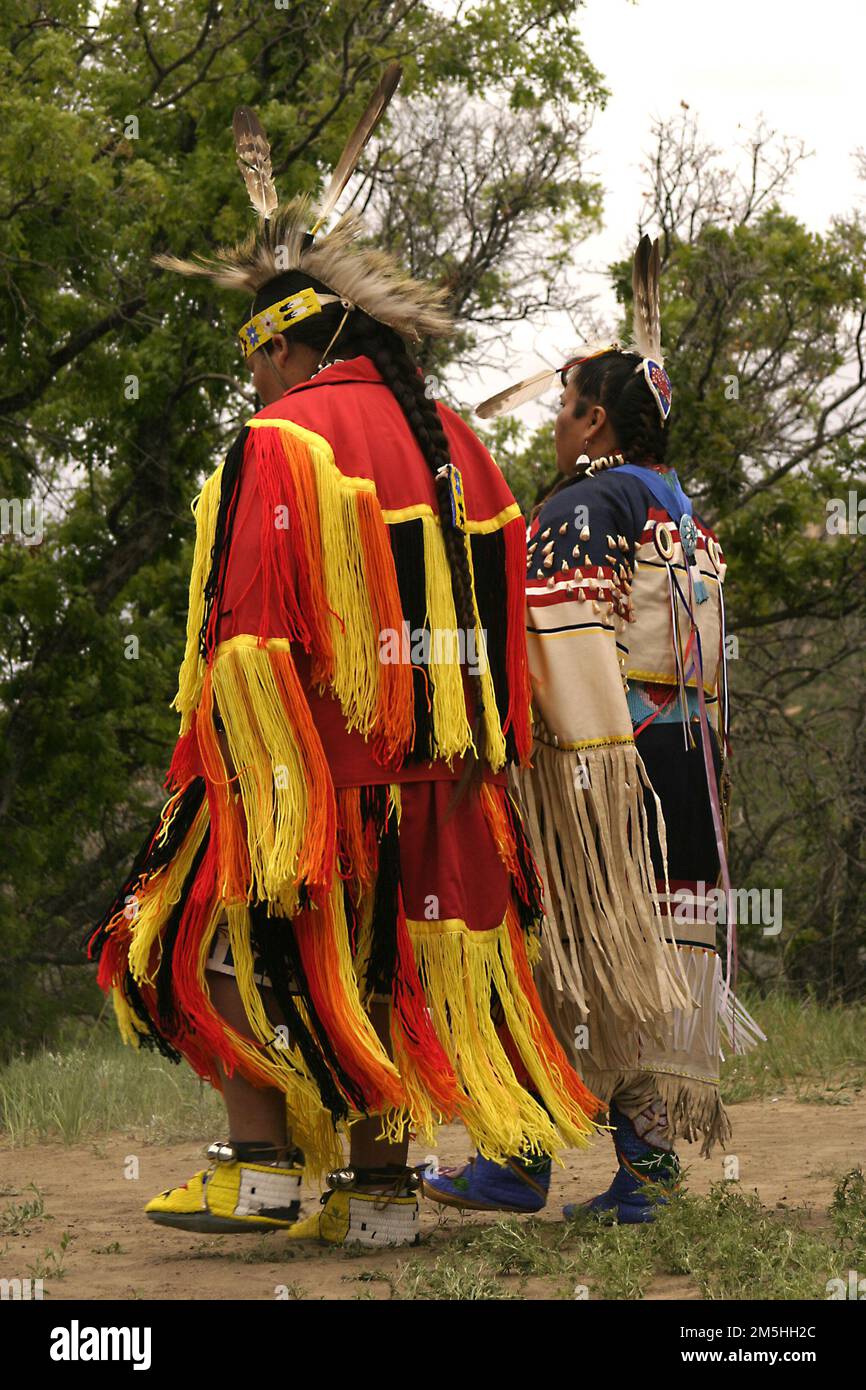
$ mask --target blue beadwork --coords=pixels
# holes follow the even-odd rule
[[[643,1224],[655,1220],[657,1206],[666,1204],[665,1192],[674,1189],[679,1179],[679,1163],[674,1152],[655,1148],[638,1137],[632,1122],[612,1104],[610,1108],[610,1121],[614,1129],[614,1143],[619,1165],[617,1173],[608,1190],[585,1204],[570,1204],[563,1208],[566,1219],[571,1219],[583,1210],[598,1214],[613,1213],[619,1222],[625,1224]]]
[[[682,722],[683,714],[680,700],[676,687],[670,686],[670,692],[674,697],[668,706],[657,712],[660,706],[646,694],[646,688],[643,682],[630,681],[627,693],[627,702],[633,729],[642,724],[652,715],[656,715],[652,723],[667,724]],[[699,716],[699,701],[697,689],[688,686],[686,691],[687,709],[687,720]]]
[[[474,1209],[513,1210],[529,1213],[541,1210],[545,1204],[550,1182],[551,1168],[550,1159],[524,1166],[519,1159],[511,1161],[518,1167],[525,1167],[533,1186],[510,1166],[496,1164],[477,1154],[461,1171],[443,1170],[425,1175],[424,1186],[427,1195],[433,1197],[438,1193],[451,1199],[453,1204],[460,1205],[460,1198]],[[542,1193],[536,1191],[540,1185]]]

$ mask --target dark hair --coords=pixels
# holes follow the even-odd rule
[[[628,462],[639,464],[663,463],[667,451],[668,429],[663,426],[656,401],[640,368],[643,359],[636,354],[611,350],[580,363],[572,369],[566,380],[577,387],[577,399],[574,409],[575,416],[583,415],[597,403],[604,407],[616,437],[618,448]],[[530,514],[534,521],[548,500],[583,475],[582,471],[558,479],[552,486],[543,488],[537,497]]]
[[[448,440],[435,402],[426,395],[424,379],[400,334],[358,309],[351,311],[327,356],[345,359],[363,355],[371,359],[397,401],[418,444],[433,478],[449,569],[457,622],[467,634],[475,630],[472,576],[466,539],[453,523],[450,486],[446,476],[436,477],[440,469],[451,461]],[[321,311],[297,322],[284,331],[289,339],[324,353],[345,312],[341,302],[325,304]],[[334,293],[326,285],[298,271],[286,271],[258,291],[252,308],[255,314],[281,298],[308,286],[322,293]],[[477,773],[486,754],[483,688],[480,675],[471,671],[466,661],[463,668],[472,694],[474,707],[473,738],[477,752],[477,762],[467,762],[468,771]],[[459,797],[466,782],[461,778]]]
[[[657,404],[641,368],[642,360],[637,354],[611,351],[577,364],[569,377],[569,384],[575,383],[578,395],[575,414],[582,415],[596,403],[603,406],[611,423],[619,449],[627,461],[639,464],[664,462],[668,440],[667,429],[662,423]]]

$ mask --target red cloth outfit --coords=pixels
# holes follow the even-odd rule
[[[526,757],[529,746],[529,686],[523,623],[524,523],[500,472],[480,441],[454,411],[437,406],[466,498],[465,540],[472,574],[475,630],[460,637],[432,473],[397,401],[368,357],[330,366],[257,414],[245,427],[198,500],[186,652],[176,703],[183,719],[168,782],[172,794],[127,881],[90,943],[125,1036],[182,1056],[218,1086],[218,1061],[256,1083],[283,1088],[298,1140],[314,1164],[334,1159],[338,1131],[357,1114],[383,1113],[392,1135],[460,1117],[483,1153],[495,1159],[525,1149],[545,1153],[586,1142],[598,1105],[569,1065],[544,1015],[531,977],[542,917],[538,878],[505,783],[507,765]],[[227,933],[250,1033],[235,1033],[213,1009],[207,985],[208,959],[218,932]],[[455,803],[457,782],[473,745],[472,709],[459,656],[461,640],[482,681],[486,760],[482,778]],[[291,1045],[277,1049],[261,996],[268,984],[288,1023]],[[391,1004],[391,1058],[382,1047],[366,1014],[371,999]]]

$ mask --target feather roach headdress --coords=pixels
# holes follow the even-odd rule
[[[636,354],[642,359],[636,370],[642,371],[655,400],[663,423],[667,420],[671,406],[671,383],[664,369],[661,342],[659,275],[660,258],[658,239],[653,243],[646,234],[641,239],[635,252],[633,266],[633,342],[625,347],[615,341],[594,342],[577,349],[564,364],[552,369],[547,368],[491,396],[476,408],[476,414],[484,419],[495,418],[545,394],[560,380],[565,384],[568,372],[583,362],[609,352],[627,352]]]
[[[281,206],[273,179],[270,146],[260,121],[248,107],[238,107],[233,122],[237,162],[260,223],[238,246],[218,249],[211,258],[185,260],[162,254],[154,259],[163,267],[188,276],[204,276],[220,286],[253,295],[260,306],[238,332],[245,356],[249,356],[272,337],[331,303],[340,302],[345,311],[338,333],[352,309],[358,308],[410,339],[447,332],[452,324],[444,305],[446,292],[410,278],[389,253],[359,244],[365,229],[360,215],[348,210],[328,233],[322,231],[400,81],[401,66],[391,63],[351,135],[319,200],[302,195]],[[297,272],[331,291],[325,294],[311,284],[278,297],[275,284],[274,302],[268,302],[267,286],[289,272]]]

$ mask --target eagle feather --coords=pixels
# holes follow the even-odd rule
[[[633,339],[635,348],[639,355],[661,362],[660,283],[660,262],[659,241],[651,242],[649,235],[643,235],[635,252],[632,277],[633,297]]]
[[[265,132],[256,114],[249,107],[239,106],[233,115],[233,132],[238,165],[248,191],[253,208],[265,220],[271,217],[278,205],[278,197],[272,174],[271,149]]]

